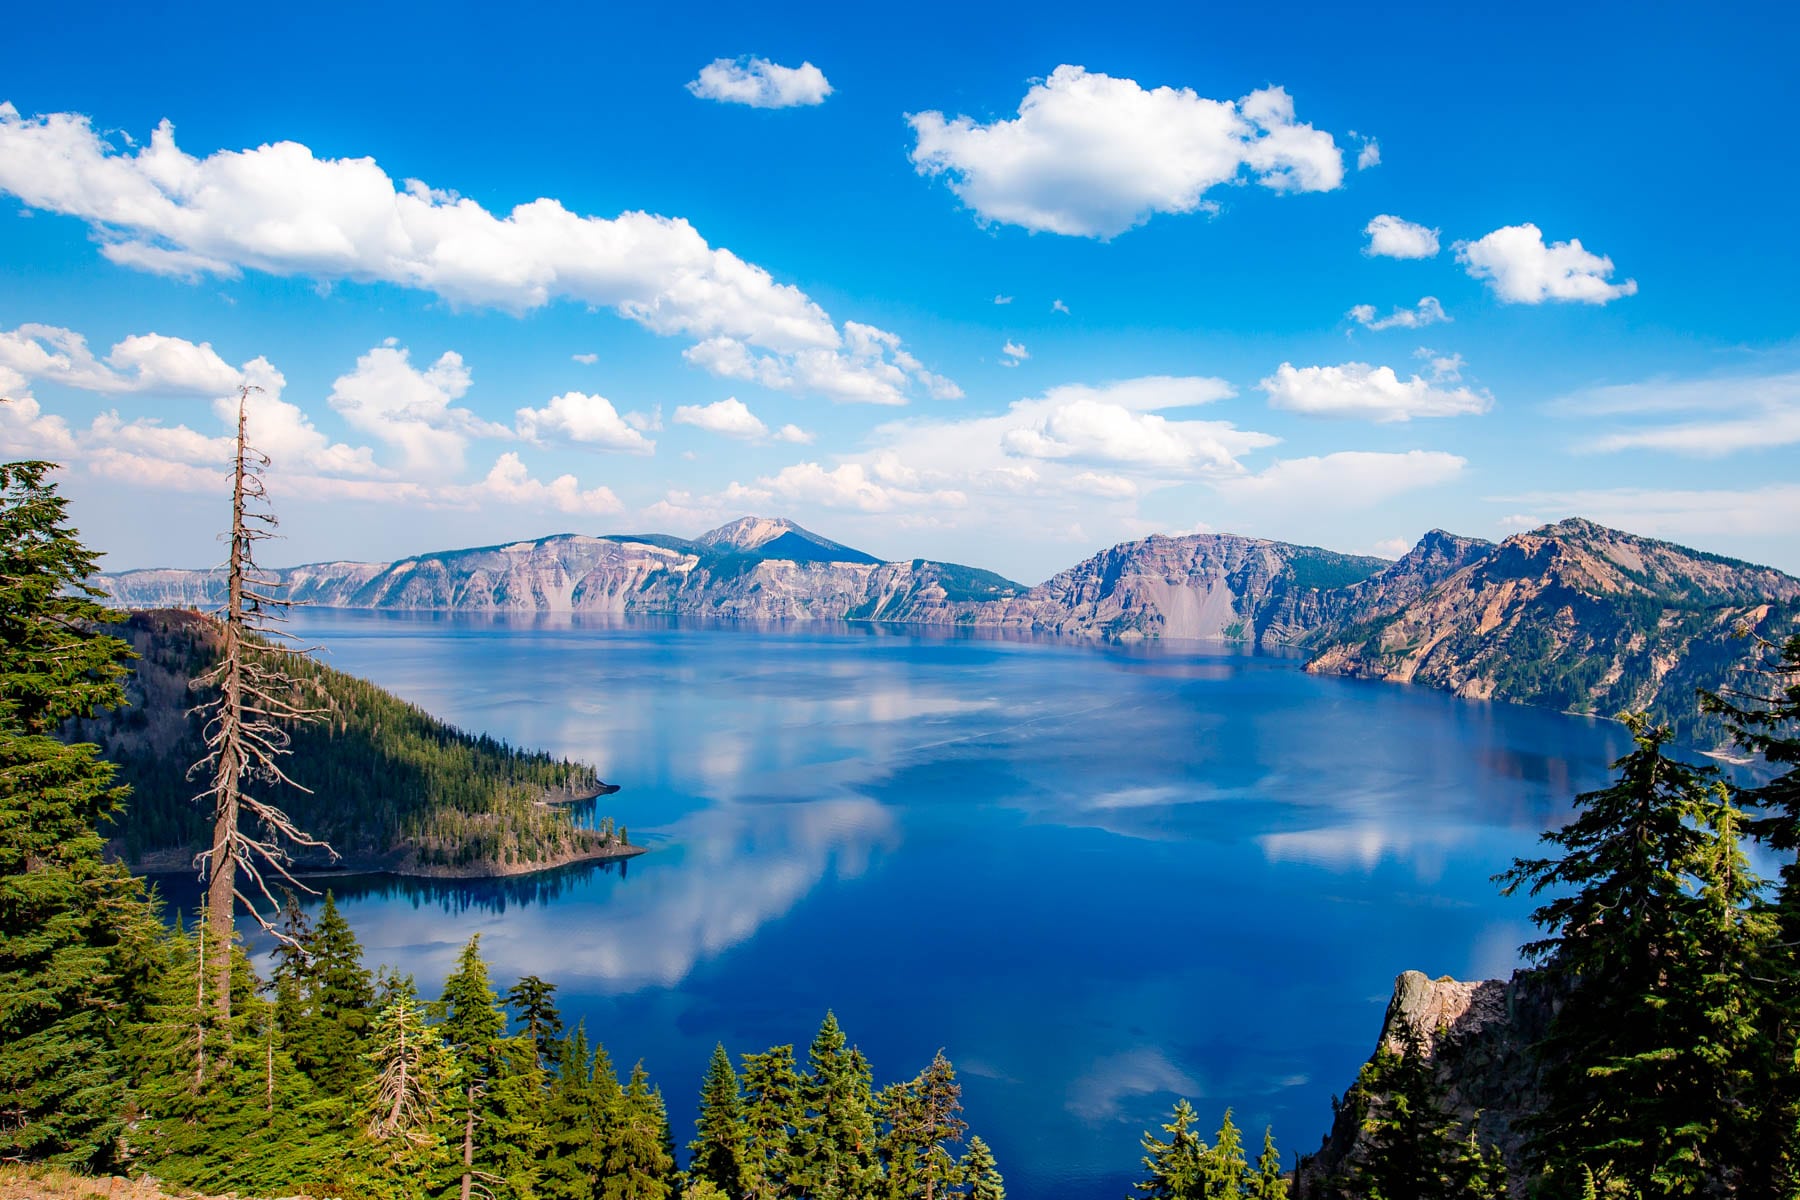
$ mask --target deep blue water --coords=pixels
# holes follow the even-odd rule
[[[1488,879],[1565,814],[1574,793],[1599,785],[1629,740],[1620,726],[1416,689],[1306,676],[1296,660],[1192,642],[1130,646],[919,636],[873,626],[711,627],[660,621],[555,621],[310,612],[296,623],[336,667],[371,679],[458,725],[594,763],[624,790],[599,802],[653,850],[621,870],[588,866],[511,881],[445,884],[368,876],[334,883],[370,961],[412,972],[430,995],[475,932],[501,986],[528,972],[553,980],[566,1018],[583,1018],[623,1070],[641,1058],[663,1088],[684,1144],[702,1071],[716,1040],[737,1054],[789,1041],[804,1049],[828,1007],[874,1062],[878,1085],[917,1072],[941,1046],[957,1066],[971,1128],[992,1143],[1012,1194],[1024,1200],[1125,1196],[1139,1159],[1138,1137],[1187,1095],[1210,1131],[1228,1104],[1253,1143],[1269,1123],[1285,1153],[1314,1148],[1330,1122],[1330,1103],[1370,1051],[1395,974],[1410,968],[1468,978],[1507,973],[1529,931],[1527,900],[1501,898]]]

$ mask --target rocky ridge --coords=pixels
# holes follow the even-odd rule
[[[666,535],[559,535],[534,541],[417,556],[389,564],[317,563],[278,572],[290,598],[325,607],[478,612],[657,614],[752,620],[874,620],[1104,639],[1189,638],[1311,650],[1310,671],[1433,686],[1468,698],[1514,701],[1603,716],[1646,708],[1692,739],[1718,739],[1720,730],[1697,712],[1693,691],[1739,682],[1756,657],[1744,629],[1776,641],[1800,626],[1800,578],[1573,519],[1494,543],[1433,530],[1396,562],[1229,534],[1155,536],[1114,546],[1030,589],[978,568],[920,559],[887,563],[780,519],[744,518],[690,540]],[[95,581],[122,606],[217,607],[224,584],[219,573],[158,569],[101,576]]]

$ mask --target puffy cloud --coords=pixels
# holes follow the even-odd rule
[[[1282,460],[1257,473],[1219,481],[1218,489],[1232,499],[1264,505],[1301,508],[1331,505],[1340,508],[1368,507],[1403,492],[1443,484],[1457,477],[1466,465],[1464,458],[1443,452],[1414,450],[1402,453],[1347,451],[1322,456]]]
[[[574,475],[564,474],[547,483],[533,477],[515,452],[506,452],[500,456],[487,476],[478,483],[441,489],[440,499],[472,506],[495,502],[541,509],[552,508],[564,513],[580,515],[603,515],[621,512],[624,507],[612,490],[603,486],[583,491]]]
[[[685,85],[695,97],[759,108],[780,108],[821,104],[833,91],[823,72],[808,61],[797,68],[783,66],[759,57],[733,59],[719,58],[702,68],[697,78]]]
[[[1280,87],[1263,88],[1235,102],[1207,99],[1188,88],[1154,87],[1064,64],[1028,90],[1014,119],[981,124],[964,115],[951,119],[933,110],[907,116],[917,141],[910,158],[921,175],[945,175],[953,192],[983,220],[1067,235],[1110,238],[1148,220],[1155,213],[1186,213],[1215,207],[1205,196],[1215,187],[1248,178],[1274,191],[1328,191],[1341,186],[1344,170],[1341,153],[1330,135],[1296,120],[1292,98]]]
[[[198,158],[178,148],[171,124],[159,124],[148,144],[121,151],[97,135],[87,118],[70,112],[24,119],[10,103],[0,103],[0,188],[26,205],[88,221],[108,258],[126,267],[189,278],[254,270],[285,276],[380,282],[427,290],[455,304],[490,306],[520,312],[560,299],[611,309],[661,335],[730,339],[781,357],[802,350],[832,355],[846,340],[827,314],[798,288],[776,282],[768,271],[712,246],[687,221],[633,210],[612,218],[580,216],[550,197],[532,200],[499,217],[469,199],[410,180],[398,186],[372,159],[319,159],[304,144],[281,142]],[[837,365],[846,374],[863,368],[854,354]]]
[[[1439,230],[1414,223],[1392,215],[1382,214],[1372,219],[1364,229],[1370,241],[1363,251],[1366,255],[1402,259],[1420,259],[1434,257],[1439,251]]]
[[[1009,339],[1004,343],[1001,353],[1003,357],[1001,361],[1003,366],[1016,366],[1030,357],[1026,347]]]
[[[1365,304],[1355,306],[1345,315],[1367,329],[1378,331],[1394,328],[1417,328],[1451,320],[1436,297],[1424,296],[1412,309],[1396,309],[1387,317],[1377,318],[1377,310],[1374,306]]]
[[[241,372],[224,362],[209,343],[195,343],[154,333],[130,335],[115,345],[105,361],[98,360],[88,347],[85,336],[65,328],[28,322],[11,331],[0,331],[0,364],[28,377],[102,394],[150,392],[213,396],[235,390],[244,380]]]
[[[1460,353],[1441,353],[1426,347],[1418,347],[1413,354],[1413,358],[1427,362],[1432,382],[1453,382],[1461,380],[1463,369],[1468,365]]]
[[[676,423],[685,424],[729,437],[754,440],[766,437],[769,431],[765,423],[754,415],[746,405],[733,396],[713,404],[701,406],[680,406],[675,410],[674,419]]]
[[[1229,471],[1244,452],[1274,443],[1271,437],[1241,432],[1224,422],[1174,421],[1153,413],[1134,412],[1125,406],[1083,398],[1043,406],[1031,422],[1005,431],[1000,444],[1011,454],[1031,459],[1052,459],[1131,466],[1184,473],[1208,469]]]
[[[620,415],[608,399],[600,395],[571,391],[555,397],[541,409],[522,408],[516,411],[516,427],[521,438],[537,443],[560,439],[602,449],[646,455],[654,452],[655,443],[642,435],[640,428],[650,427],[640,414]]]
[[[462,468],[467,441],[475,437],[509,437],[512,431],[481,419],[468,409],[453,406],[472,385],[472,375],[457,352],[447,351],[422,372],[410,364],[409,351],[390,340],[359,357],[353,370],[337,379],[327,402],[351,425],[402,451],[406,469],[414,473],[447,474]]]
[[[1471,278],[1486,280],[1502,302],[1536,304],[1548,300],[1577,301],[1600,305],[1637,292],[1637,283],[1631,278],[1612,284],[1614,265],[1610,258],[1588,252],[1577,239],[1547,245],[1539,228],[1532,223],[1500,228],[1475,241],[1457,242],[1455,253]]]
[[[7,368],[0,367],[0,451],[8,460],[35,459],[65,461],[74,455],[75,443],[69,427],[61,417],[44,414],[39,403],[24,390],[25,380]]]
[[[814,434],[790,423],[782,426],[774,435],[775,440],[795,444],[810,444],[816,439]]]
[[[1361,145],[1357,156],[1356,165],[1359,171],[1368,169],[1378,165],[1381,161],[1381,154],[1378,140],[1372,137],[1361,140]]]
[[[1482,413],[1491,406],[1491,398],[1464,387],[1445,389],[1416,375],[1403,382],[1391,367],[1352,362],[1340,365],[1297,368],[1284,361],[1274,374],[1257,384],[1268,395],[1270,406],[1317,416],[1361,418],[1381,423]]]

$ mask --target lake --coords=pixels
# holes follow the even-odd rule
[[[993,1145],[1011,1194],[1024,1200],[1125,1196],[1136,1174],[1140,1131],[1161,1124],[1178,1095],[1193,1100],[1208,1138],[1228,1104],[1254,1150],[1269,1124],[1286,1156],[1316,1147],[1340,1094],[1371,1050],[1396,974],[1410,968],[1467,978],[1507,974],[1530,930],[1528,900],[1500,898],[1489,878],[1563,816],[1574,793],[1600,785],[1630,741],[1620,726],[1514,706],[1462,701],[1428,690],[1305,675],[1297,659],[1199,643],[1097,644],[948,636],[871,625],[720,626],[650,619],[582,620],[306,612],[294,623],[334,667],[369,678],[459,726],[592,763],[623,791],[598,802],[652,852],[614,869],[590,865],[516,880],[446,883],[365,876],[333,884],[368,958],[412,973],[431,996],[475,932],[500,987],[529,972],[554,981],[566,1020],[584,1019],[623,1071],[640,1058],[667,1095],[678,1141],[689,1139],[701,1075],[717,1040],[736,1055],[791,1041],[803,1052],[828,1008],[874,1063],[877,1086],[918,1072],[941,1046],[957,1066],[970,1127]]]

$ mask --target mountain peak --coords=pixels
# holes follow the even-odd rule
[[[692,540],[701,545],[745,551],[753,550],[790,532],[795,532],[810,538],[816,537],[788,518],[770,518],[746,515],[698,536]]]
[[[789,519],[747,516],[725,524],[694,539],[696,544],[714,550],[756,555],[764,558],[802,562],[832,562],[878,565],[882,560],[809,531]]]

